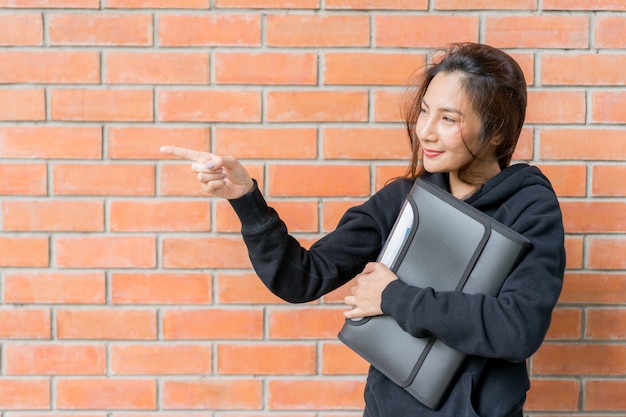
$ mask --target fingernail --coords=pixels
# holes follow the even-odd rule
[[[207,169],[213,169],[215,166],[216,165],[212,162],[207,163],[205,166]]]

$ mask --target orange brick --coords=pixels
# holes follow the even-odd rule
[[[267,120],[273,122],[363,122],[368,120],[368,99],[366,91],[269,91],[267,98]]]
[[[362,358],[352,350],[343,344],[327,342],[322,344],[322,374],[326,375],[367,374],[369,367],[369,363]]]
[[[402,122],[402,112],[404,109],[402,101],[404,90],[400,91],[392,90],[376,90],[373,95],[374,99],[373,100],[373,120],[377,122]]]
[[[35,121],[44,120],[46,116],[44,90],[39,88],[0,88],[0,120],[5,121]]]
[[[95,9],[100,7],[100,3],[99,0],[0,0],[0,7],[19,8],[31,8],[35,7],[56,8],[74,8]]]
[[[106,346],[63,344],[6,344],[3,352],[6,363],[6,373],[10,375],[104,375],[106,371]]]
[[[408,159],[410,157],[411,151],[407,135],[406,130],[402,128],[327,128],[322,131],[323,139],[324,159],[347,159],[351,160],[366,159],[374,159],[378,160],[393,159]]]
[[[581,124],[585,122],[586,112],[586,100],[584,91],[565,91],[543,90],[530,90],[528,93],[528,104],[526,116],[526,122],[539,124],[543,123],[548,124]]]
[[[166,47],[195,46],[259,46],[261,42],[261,18],[252,14],[198,14],[166,14],[158,16],[158,44]]]
[[[565,229],[569,233],[604,233],[626,231],[626,203],[618,202],[599,202],[585,201],[577,202],[573,201],[571,202],[561,202]]]
[[[568,11],[575,10],[587,10],[591,11],[596,10],[606,10],[613,11],[626,10],[626,4],[624,4],[622,0],[544,0],[542,6],[544,10],[564,10]]]
[[[534,151],[534,130],[530,128],[523,128],[517,143],[513,157],[513,161],[520,160],[528,161],[533,159]]]
[[[215,131],[215,153],[219,155],[232,155],[239,159],[253,158],[258,159],[314,159],[317,155],[317,130],[313,128],[292,128],[288,127],[274,128],[243,128],[217,127]]]
[[[115,412],[116,417],[189,417],[189,412],[168,412],[164,411],[152,412],[141,412],[131,413]],[[213,417],[213,413],[208,412],[202,413],[194,411],[193,413],[194,417]],[[229,415],[231,414],[226,414],[222,413],[225,417],[238,417]],[[35,417],[47,417],[45,416],[32,416]],[[168,1],[166,0],[154,0],[157,1]],[[97,417],[104,417],[102,416],[94,416]],[[30,416],[24,416],[27,417],[32,417]]]
[[[241,224],[239,219],[228,202],[223,200],[215,201],[215,231],[219,233],[238,233],[241,229]]]
[[[40,272],[5,272],[4,295],[5,303],[35,304],[39,303],[46,304],[54,303],[73,304],[93,303],[102,305],[106,300],[106,294],[105,277],[103,272],[66,272],[44,271]]]
[[[20,417],[50,417],[50,414],[48,414],[44,412],[40,413],[20,413]],[[81,412],[81,417],[106,417],[106,414],[92,414],[88,413],[82,414]],[[72,413],[54,413],[53,416],[56,417],[72,417]],[[147,415],[143,414],[143,417],[147,417]]]
[[[576,165],[572,164],[564,165],[554,165],[540,164],[539,167],[544,174],[548,177],[551,182],[554,189],[558,196],[565,197],[584,197],[586,194],[587,168],[584,164]]]
[[[5,411],[16,410],[47,410],[51,408],[50,387],[50,381],[47,379],[25,379],[3,378],[0,381],[0,409]],[[0,0],[0,5],[2,4],[2,0]]]
[[[240,345],[222,343],[217,346],[217,372],[221,375],[243,375],[247,374],[262,375],[311,375],[316,372],[317,362],[316,346],[312,344],[282,344],[270,345],[265,343]]]
[[[159,121],[176,122],[190,121],[197,122],[259,122],[261,118],[261,96],[259,92],[253,91],[236,91],[184,90],[159,91],[157,96],[158,104],[158,117]]]
[[[192,375],[196,374],[205,375],[211,373],[212,350],[211,346],[170,344],[165,345],[161,344],[143,344],[137,345],[129,344],[111,346],[111,370],[114,375],[168,375],[183,374]]]
[[[220,304],[283,304],[286,303],[270,292],[265,286],[256,274],[237,274],[219,273],[217,283],[217,297]]]
[[[53,189],[55,194],[60,195],[130,195],[143,196],[154,195],[155,183],[154,167],[149,165],[83,164],[60,164],[52,167],[53,177]]]
[[[596,196],[613,196],[618,197],[626,195],[626,183],[624,183],[623,178],[626,178],[626,167],[622,166],[602,165],[594,165],[592,168],[592,193]]]
[[[58,339],[77,339],[81,340],[90,339],[117,340],[154,340],[157,336],[157,320],[155,311],[132,309],[109,308],[87,309],[58,309],[56,317],[56,330]]]
[[[339,309],[335,308],[331,309],[316,307],[294,309],[287,310],[279,309],[272,309],[269,313],[269,324],[270,322],[269,334],[272,339],[336,339],[337,333],[345,320],[342,314],[347,308]]]
[[[83,45],[94,46],[98,45],[131,46],[148,46],[153,44],[152,35],[153,31],[152,16],[148,14],[127,14],[103,12],[99,13],[53,13],[48,16],[49,41],[53,45]]]
[[[80,200],[76,201],[66,200],[16,200],[2,202],[2,226],[4,230],[9,231],[102,231],[104,227],[104,204],[100,201],[92,201]]]
[[[206,380],[176,381],[169,380],[163,381],[162,392],[163,390],[162,401],[164,409],[197,409],[220,410],[260,410],[263,402],[263,385],[261,380],[251,379],[230,379]]]
[[[5,236],[0,238],[0,267],[47,267],[49,264],[49,245],[47,237],[13,237]]]
[[[501,48],[587,48],[589,44],[589,37],[590,29],[588,16],[560,16],[534,15],[532,16],[487,16],[485,27],[485,43]]]
[[[626,275],[622,274],[590,273],[588,272],[575,273],[566,274],[563,289],[559,302],[565,303],[588,304],[623,304],[626,300]]]
[[[591,344],[555,343],[549,342],[544,344],[533,357],[533,372],[538,375],[620,375],[624,373],[626,368],[626,346],[622,345],[595,343]]]
[[[626,54],[547,54],[542,56],[541,61],[541,77],[543,85],[618,85],[623,82],[623,78],[619,76],[615,69],[626,65]]]
[[[114,200],[109,203],[110,230],[114,232],[135,231],[207,231],[211,230],[210,217],[210,201],[155,201],[151,200],[145,201]]]
[[[40,309],[21,308],[17,309],[0,309],[0,339],[50,339],[51,333],[51,321],[49,309]],[[0,401],[4,397],[0,394]]]
[[[197,176],[191,171],[190,167],[191,163],[186,164],[170,164],[161,166],[160,171],[158,184],[159,188],[158,194],[162,196],[207,196],[206,192],[202,189],[201,184],[197,181]]]
[[[171,309],[162,311],[162,318],[163,338],[167,340],[181,340],[196,339],[200,340],[225,339],[235,339],[258,340],[263,337],[263,311],[259,309],[183,309]]]
[[[623,16],[610,16],[597,16],[595,20],[594,41],[594,46],[598,48],[622,48],[621,44],[618,40],[626,38],[626,22]]]
[[[139,379],[122,379],[109,378],[105,379],[60,379],[56,381],[56,392],[57,408],[64,409],[99,410],[115,410],[119,409],[136,410],[154,410],[157,405],[157,386],[155,380]]]
[[[100,61],[98,52],[54,51],[1,51],[0,56],[0,82],[5,83],[74,83],[78,84],[89,83],[98,83],[100,79]]]
[[[574,160],[616,160],[618,161],[626,159],[626,144],[623,139],[623,131],[613,129],[581,128],[564,128],[558,129],[550,128],[540,129],[540,158],[545,159]]]
[[[313,85],[317,83],[317,56],[312,53],[281,53],[277,52],[265,53],[221,52],[215,52],[215,84],[252,84],[275,85],[287,84],[292,85]]]
[[[183,9],[187,8],[192,9],[196,8],[200,9],[204,8],[205,9],[210,7],[210,0],[106,0],[106,6],[109,8],[129,8],[133,9],[138,8],[178,8]]]
[[[394,53],[328,53],[324,54],[325,69],[323,75],[324,84],[329,85],[341,84],[346,85],[406,85],[414,72],[425,65],[425,58],[424,54]],[[356,72],[355,68],[360,68]]]
[[[108,156],[113,159],[150,159],[173,158],[159,152],[160,145],[169,145],[201,150],[210,150],[210,129],[203,127],[164,127],[160,126],[138,127],[120,127],[110,126],[106,132]]]
[[[582,313],[581,309],[575,308],[571,308],[557,307],[553,312],[551,325],[546,336],[546,340],[573,340],[580,339],[582,332]]]
[[[6,164],[0,163],[0,195],[28,195],[32,196],[39,195],[47,195],[47,174],[46,165],[37,163],[27,164],[16,163],[14,164]]]
[[[269,409],[286,410],[359,410],[363,408],[363,389],[364,383],[363,379],[353,380],[270,380],[268,385],[269,395]]]
[[[457,0],[435,0],[435,4],[434,6],[436,10],[517,10],[537,10],[537,0]]]
[[[225,237],[205,238],[181,238],[167,237],[163,239],[163,268],[248,268],[251,266],[243,240],[240,237],[236,238]]]
[[[7,158],[38,158],[91,159],[101,159],[102,133],[100,128],[92,127],[67,127],[45,126],[0,126],[0,157]]]
[[[331,411],[330,414],[320,414],[309,412],[287,412],[287,413],[279,411],[268,411],[266,413],[267,417],[317,417],[318,415],[321,417],[360,417],[361,414],[352,413],[344,415],[345,414],[339,414]],[[244,411],[239,413],[237,412],[222,412],[221,414],[225,417],[245,417],[250,416]],[[138,417],[144,417],[142,416],[135,416]],[[178,416],[181,417],[187,417],[185,416]],[[160,417],[159,415],[154,417]],[[210,415],[205,417],[211,417]]]
[[[369,17],[364,15],[323,15],[269,14],[266,21],[266,41],[268,46],[275,47],[327,47],[370,46],[370,29]]]
[[[329,201],[324,201],[322,210],[323,216],[323,232],[329,232],[333,230],[337,227],[338,223],[341,218],[349,208],[356,206],[362,203],[362,199],[357,200]]]
[[[105,90],[89,89],[59,89],[50,91],[50,112],[53,120],[74,121],[113,121],[126,122],[153,121],[153,93],[149,90],[137,90],[109,89]]]
[[[601,92],[592,92],[592,121],[596,123],[626,123],[626,92],[620,91],[601,91]]]
[[[552,410],[557,410],[563,412],[572,412],[578,410],[580,387],[580,381],[572,379],[543,379],[531,378],[531,386],[524,409],[527,411]]]
[[[384,186],[394,179],[402,177],[406,174],[408,166],[408,161],[406,164],[398,165],[380,165],[376,167],[375,171],[376,175],[375,190],[380,190]]]
[[[589,261],[587,266],[590,268],[607,270],[622,269],[626,269],[626,258],[623,256],[626,251],[626,239],[622,235],[617,237],[590,237],[588,244]],[[611,229],[617,231],[622,231],[623,227],[615,227]],[[594,216],[601,216],[601,213],[594,213]],[[624,217],[624,211],[622,211],[620,216]]]
[[[380,15],[374,16],[376,29],[375,42],[378,47],[398,47],[411,48],[430,47],[439,48],[453,42],[477,42],[479,34],[479,16],[421,15]]]
[[[586,328],[585,337],[594,340],[605,340],[609,341],[626,339],[626,311],[616,308],[608,308],[604,309],[596,308],[589,308],[586,312]]]
[[[216,0],[216,7],[231,8],[265,8],[269,9],[276,8],[305,9],[317,9],[319,6],[319,0]]]
[[[211,286],[211,275],[206,273],[195,274],[187,273],[111,273],[111,301],[116,304],[195,304],[210,303],[212,299]]]
[[[269,174],[270,182],[269,187],[271,196],[343,196],[361,197],[369,195],[369,170],[367,166],[345,165],[327,165],[271,165]]]
[[[207,53],[199,52],[135,52],[111,51],[105,55],[105,82],[112,84],[207,84],[209,80],[209,57]]]
[[[426,0],[325,0],[325,9],[341,9],[372,10],[428,10],[428,1]]]
[[[584,244],[582,236],[566,236],[565,240],[566,258],[566,269],[583,269],[583,252]]]
[[[55,244],[55,263],[57,267],[74,268],[152,268],[156,266],[156,238],[152,236],[107,236],[77,236],[57,237]]]
[[[620,380],[604,380],[595,379],[591,380],[586,380],[584,384],[584,399],[585,409],[591,411],[622,411],[626,409],[626,396],[623,395],[626,390],[626,381]]]
[[[43,22],[42,15],[37,13],[16,13],[14,14],[8,14],[0,15],[0,45],[17,46],[32,46],[41,45],[43,41]]]

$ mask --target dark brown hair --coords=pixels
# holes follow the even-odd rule
[[[423,98],[431,81],[438,73],[459,73],[461,77],[461,84],[472,105],[482,122],[478,148],[470,151],[474,155],[480,155],[489,145],[492,139],[497,138],[496,156],[501,169],[506,168],[510,163],[524,123],[527,101],[526,83],[522,70],[516,61],[503,51],[486,45],[474,43],[456,43],[440,52],[435,62],[426,69],[418,81],[417,86],[407,98],[403,117],[411,144],[412,154],[406,177],[417,177],[423,174],[422,153],[416,130],[416,123],[421,111]],[[466,172],[472,161],[470,161],[459,170],[459,178],[463,181],[471,184],[475,184]]]

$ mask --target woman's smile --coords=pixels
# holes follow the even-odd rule
[[[423,153],[424,157],[429,158],[434,158],[442,154],[444,152],[425,148],[423,148]]]

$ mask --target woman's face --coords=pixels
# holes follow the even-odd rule
[[[469,161],[473,160],[468,172],[488,179],[500,170],[495,153],[495,145],[488,148],[488,152],[475,158],[468,149],[474,151],[479,146],[479,135],[482,123],[480,117],[474,110],[461,84],[461,73],[439,73],[431,81],[423,98],[421,111],[416,124],[416,130],[423,152],[423,163],[425,170],[432,173],[441,172],[450,172],[451,181],[458,178],[458,170]]]

